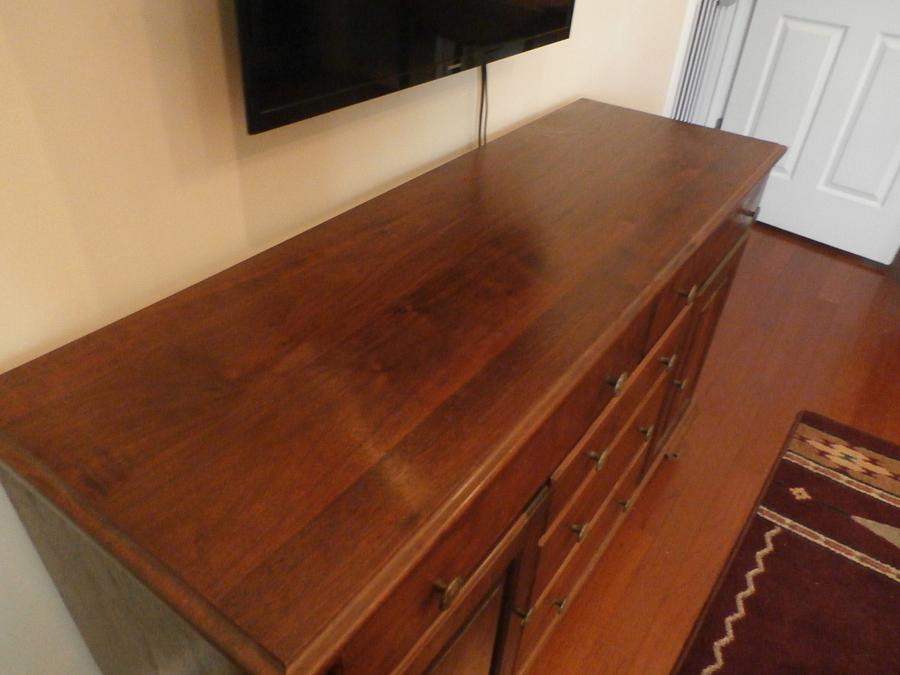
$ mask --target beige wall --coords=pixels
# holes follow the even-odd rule
[[[6,0],[0,4],[0,312],[0,371],[4,371],[240,260],[474,146],[478,75],[471,71],[253,137],[244,134],[231,0]],[[662,112],[688,0],[578,0],[572,39],[490,66],[491,131],[496,134],[583,95],[653,112]],[[5,673],[84,674],[93,670],[24,540],[4,495],[0,495],[0,532],[12,532],[0,551],[0,671]],[[41,611],[23,611],[26,601]]]

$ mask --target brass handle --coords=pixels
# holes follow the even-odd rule
[[[516,608],[512,609],[513,613],[520,617],[521,621],[521,626],[526,626],[530,621],[533,614],[534,608],[532,605],[527,611]]]
[[[674,353],[670,356],[664,356],[659,358],[659,360],[665,367],[667,371],[671,370],[675,365],[677,361],[677,353]]]
[[[655,429],[655,424],[652,424],[648,426],[643,426],[639,427],[639,431],[645,438],[648,441],[652,439]]]
[[[576,536],[577,542],[582,542],[586,535],[588,526],[585,522],[585,524],[574,524],[570,525],[570,529]]]
[[[618,396],[624,388],[627,382],[629,375],[627,371],[623,372],[616,378],[611,377],[606,380],[607,384],[613,387],[614,396]]]
[[[689,382],[689,378],[686,378],[682,380],[677,380],[677,379],[673,381],[674,386],[681,390],[685,389],[687,386]]]
[[[627,512],[630,511],[634,503],[633,497],[629,497],[628,499],[618,502],[623,512]]]
[[[595,471],[599,471],[602,470],[606,463],[609,455],[609,450],[607,449],[601,453],[591,452],[587,453],[587,457],[595,464]]]
[[[552,601],[553,606],[556,608],[558,613],[561,614],[564,612],[566,607],[568,603],[568,598],[557,598]]]
[[[456,577],[451,582],[447,583],[440,581],[434,583],[434,588],[440,595],[440,609],[445,610],[450,607],[463,587],[464,580],[460,577]]]
[[[683,289],[678,291],[679,295],[686,298],[686,303],[689,304],[693,303],[698,293],[699,289],[698,285],[694,284],[688,291]]]
[[[740,214],[751,218],[752,222],[756,220],[760,212],[760,208],[758,205],[756,208],[752,209],[741,208],[739,212]]]

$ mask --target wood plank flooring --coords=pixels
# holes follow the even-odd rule
[[[664,462],[593,575],[574,602],[532,670],[532,674],[662,674],[670,671],[749,513],[796,414],[806,408],[894,441],[900,440],[900,280],[858,259],[762,226],[755,227],[688,417],[670,448],[680,457]]]

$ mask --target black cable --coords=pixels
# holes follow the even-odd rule
[[[486,63],[482,63],[483,72],[482,76],[483,84],[484,116],[482,139],[483,137],[483,144],[487,143],[488,122],[489,108],[488,72]]]
[[[478,148],[486,144],[487,140],[488,91],[487,84],[487,68],[486,63],[482,63],[480,67],[480,89],[479,112],[477,140]]]
[[[480,89],[479,94],[478,112],[477,137],[477,146],[482,147],[481,136],[481,131],[483,123],[484,105],[484,75],[483,70],[479,70],[479,85]]]

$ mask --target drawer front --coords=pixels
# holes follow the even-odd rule
[[[650,324],[652,308],[648,306],[637,315],[614,343],[597,362],[570,397],[576,405],[565,408],[566,412],[576,418],[580,427],[580,436],[605,408],[611,402],[620,398],[629,378],[642,359],[646,337]]]
[[[577,489],[592,472],[610,472],[606,464],[611,458],[609,448],[618,432],[640,403],[659,374],[668,370],[673,372],[678,368],[683,356],[681,352],[690,317],[690,310],[686,307],[647,355],[627,381],[621,395],[615,398],[589,428],[584,435],[551,476],[550,517],[551,523],[568,507]]]
[[[632,373],[640,361],[653,306],[646,306],[637,315],[619,337],[599,358],[533,436],[529,438],[520,455],[528,460],[527,472],[532,476],[542,475],[545,479],[555,471],[586,431],[613,399],[618,399],[622,392],[616,395],[615,384],[623,375]],[[553,511],[555,499],[551,493],[551,511]]]
[[[562,563],[576,547],[584,546],[588,541],[604,536],[603,528],[598,529],[597,513],[609,497],[615,484],[630,465],[643,454],[651,441],[664,398],[669,388],[670,374],[664,371],[658,375],[648,395],[638,408],[622,426],[610,445],[603,450],[607,452],[607,458],[601,470],[588,472],[571,503],[552,524],[540,541],[540,556],[535,584],[535,594],[540,594],[556,573]]]
[[[624,426],[616,440],[617,447],[621,442],[623,450],[617,464],[613,465],[613,471],[606,475],[598,474],[597,490],[608,498],[609,494],[614,494],[614,501],[624,501],[617,492],[626,484],[636,485],[641,475],[634,465],[643,463],[643,457],[653,441],[656,423],[659,418],[663,403],[671,386],[672,373],[666,372],[658,376],[646,398],[639,408]],[[595,539],[604,537],[607,533],[595,515],[595,520],[590,527]]]
[[[523,670],[527,670],[537,651],[562,616],[568,610],[583,582],[612,538],[616,528],[625,516],[624,504],[631,497],[638,482],[643,465],[641,453],[637,454],[626,473],[621,478],[614,491],[614,497],[605,501],[591,526],[595,536],[573,551],[564,566],[535,604],[531,619],[523,633],[520,645],[520,655],[517,662]]]
[[[723,221],[685,263],[674,276],[671,282],[661,292],[656,303],[656,309],[648,335],[648,345],[655,343],[668,327],[684,306],[700,296],[714,271],[727,254],[738,242],[754,219],[762,191],[762,183],[748,193],[739,207]]]

